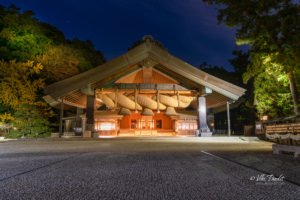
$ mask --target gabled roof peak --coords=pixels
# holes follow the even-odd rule
[[[153,42],[154,40],[153,36],[151,35],[144,35],[146,36],[142,36],[144,37],[142,38],[144,42]]]
[[[155,40],[153,36],[151,35],[144,35],[141,39],[134,42],[128,49],[128,51],[129,51],[135,48],[144,44],[149,47],[150,46],[153,44],[162,49],[163,50],[168,51],[168,50],[159,40]]]

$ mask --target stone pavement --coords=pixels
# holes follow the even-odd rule
[[[0,199],[96,199],[136,199],[140,200],[173,199],[272,199],[300,199],[300,189],[299,185],[280,180],[262,180],[265,176],[261,171],[249,168],[227,160],[237,155],[242,159],[256,155],[267,155],[270,161],[272,157],[271,150],[271,144],[266,142],[219,142],[211,142],[198,138],[181,138],[123,138],[92,140],[35,140],[15,141],[0,143]],[[300,161],[286,155],[284,161],[296,166],[294,170],[297,174],[300,167]],[[261,164],[267,168],[266,163]]]

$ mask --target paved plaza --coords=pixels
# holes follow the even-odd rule
[[[11,199],[105,199],[109,200],[136,199],[142,200],[171,199],[257,199],[300,199],[300,160],[290,155],[272,155],[270,142],[251,141],[237,138],[231,140],[219,138],[208,139],[191,137],[146,138],[105,138],[97,140],[63,139],[50,139],[11,141],[0,143],[0,200]]]

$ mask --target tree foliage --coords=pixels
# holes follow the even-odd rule
[[[36,136],[40,133],[45,133],[49,126],[48,119],[54,115],[54,111],[42,100],[44,84],[49,84],[69,77],[90,69],[106,61],[101,52],[95,49],[91,41],[84,41],[77,39],[67,40],[62,32],[52,25],[39,21],[34,15],[33,11],[22,11],[14,5],[8,7],[0,6],[0,127],[17,127],[17,133],[28,135]]]
[[[49,128],[50,124],[41,111],[37,106],[33,105],[23,104],[15,113],[16,120],[14,122],[14,126],[16,129],[12,131],[12,135],[16,136],[14,137],[20,136],[35,137],[39,137],[39,136],[49,132]]]
[[[255,102],[256,106],[259,116],[265,115],[269,115],[271,117],[285,116],[290,115],[293,109],[293,105],[291,95],[288,88],[289,82],[287,75],[280,72],[273,72],[269,74],[265,73],[261,73],[256,76],[254,84],[255,89],[254,93],[255,97]]]
[[[6,60],[6,61],[10,60],[25,61],[29,59],[33,59],[37,55],[42,54],[46,49],[47,45],[51,44],[53,40],[51,38],[44,34],[43,26],[39,26],[39,21],[33,17],[34,13],[31,11],[20,12],[20,10],[14,6],[11,6],[7,8],[1,7],[0,10],[0,15],[2,16],[0,22],[0,59]]]
[[[204,63],[200,64],[199,68],[204,71],[217,77],[224,80],[234,84],[242,86],[243,84],[242,80],[241,82],[239,76],[237,76],[235,71],[231,72],[226,70],[225,68],[218,66],[207,64],[206,62],[202,62]]]
[[[31,104],[37,100],[37,94],[38,90],[42,89],[44,85],[43,79],[38,78],[34,77],[39,74],[42,69],[42,64],[36,64],[32,61],[22,62],[11,61],[7,62],[3,61],[0,61],[0,102],[5,105],[13,109],[14,110],[18,110],[20,105],[25,104]]]
[[[0,61],[0,101],[2,108],[0,111],[0,121],[2,130],[7,130],[11,129],[13,125],[23,135],[30,135],[34,134],[36,137],[40,132],[44,133],[48,128],[48,123],[47,119],[53,115],[53,112],[44,101],[42,101],[38,95],[38,91],[42,89],[44,85],[43,79],[38,76],[42,70],[42,65],[36,62],[36,64],[32,61],[23,62],[9,61],[10,62]]]
[[[95,48],[90,40],[84,41],[78,39],[66,40],[62,32],[51,25],[40,21],[34,17],[34,13],[30,11],[21,12],[20,9],[14,6],[7,7],[9,8],[0,7],[0,16],[2,16],[0,20],[0,60],[8,61],[15,60],[18,62],[23,62],[29,60],[42,63],[44,72],[41,74],[44,75],[47,83],[50,83],[59,80],[61,80],[92,68],[105,62],[105,60],[101,52],[95,49]]]
[[[44,68],[42,74],[46,79],[49,82],[53,82],[64,79],[68,77],[70,77],[79,73],[79,70],[77,66],[78,66],[79,60],[76,55],[76,50],[73,49],[65,45],[59,45],[55,46],[52,46],[48,47],[46,52],[43,54],[36,57],[36,62],[41,63]]]
[[[16,119],[9,113],[5,112],[4,114],[0,114],[0,136],[4,134],[1,134],[1,132],[5,134],[4,135],[9,133],[9,131],[13,128],[13,124],[11,123]]]
[[[74,50],[76,51],[75,54],[79,60],[78,66],[78,70],[81,72],[88,70],[92,68],[105,62],[105,59],[101,51],[96,50],[93,44],[90,40],[83,41],[78,39],[68,40],[68,46]]]
[[[218,5],[219,12],[218,19],[227,25],[236,29],[236,43],[239,45],[250,45],[250,63],[244,75],[244,80],[248,81],[253,78],[255,89],[255,97],[259,113],[271,114],[275,117],[291,114],[291,104],[286,104],[286,107],[279,106],[275,107],[270,106],[281,102],[292,103],[295,114],[300,114],[299,105],[299,85],[297,76],[300,66],[299,62],[300,54],[300,15],[299,4],[294,1],[288,0],[275,0],[265,1],[247,0],[243,1],[225,0],[204,0],[204,1]],[[282,76],[288,79],[288,84],[284,84]],[[266,83],[271,83],[267,80],[273,80],[272,84],[268,87]],[[283,89],[278,91],[278,87]],[[266,95],[270,95],[269,99]],[[271,109],[269,113],[267,109]]]

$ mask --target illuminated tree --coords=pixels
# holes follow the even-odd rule
[[[79,60],[76,56],[76,54],[75,50],[65,45],[59,45],[57,46],[49,46],[45,53],[36,57],[35,60],[43,65],[43,69],[42,73],[47,80],[51,82],[61,80],[70,77],[79,73],[79,71],[77,67],[79,63]]]
[[[43,115],[38,107],[34,105],[22,104],[19,108],[14,114],[16,118],[13,123],[16,130],[12,130],[15,137],[18,136],[39,137],[37,136],[44,135],[50,131],[49,126],[51,125],[50,124],[47,119]]]
[[[25,61],[31,59],[35,56],[43,53],[46,46],[52,42],[52,40],[44,34],[42,29],[39,25],[38,20],[33,18],[34,13],[32,11],[28,11],[21,13],[19,9],[14,6],[11,6],[7,8],[0,8],[0,13],[1,17],[0,24],[0,58],[6,60],[10,60]]]
[[[4,112],[4,114],[0,114],[0,130],[4,132],[4,134],[8,134],[11,129],[13,128],[13,124],[11,123],[16,119],[9,113]]]
[[[42,79],[36,77],[40,72],[42,70],[42,66],[39,64],[34,64],[34,61],[23,62],[9,61],[11,62],[0,61],[0,102],[5,105],[13,109],[14,110],[18,110],[19,106],[23,104],[31,104],[36,101],[37,97],[38,90],[43,89],[44,83]]]
[[[46,120],[53,115],[53,113],[46,103],[40,100],[37,92],[42,89],[44,85],[43,79],[37,77],[43,67],[39,64],[34,64],[34,61],[23,62],[9,61],[11,62],[0,61],[0,101],[2,109],[0,113],[0,122],[3,128],[10,129],[14,125],[17,129],[18,133],[25,135],[37,136],[41,133],[45,133],[48,128],[49,122]]]
[[[34,13],[30,11],[21,12],[19,8],[12,6],[6,8],[0,6],[0,60],[10,61],[11,60],[15,60],[19,62],[25,62],[29,60],[42,63],[44,67],[41,75],[45,78],[47,83],[49,83],[69,77],[92,68],[105,62],[105,60],[101,52],[96,50],[90,40],[82,41],[78,39],[68,40],[65,39],[63,33],[49,24],[41,22],[38,19],[34,18]]]
[[[81,72],[83,72],[95,67],[105,62],[105,59],[101,51],[96,50],[93,44],[90,40],[84,41],[78,39],[74,39],[69,41],[68,42],[68,46],[73,49],[76,50],[76,57],[77,57],[79,61],[78,66],[78,70]]]
[[[52,108],[42,99],[44,86],[53,82],[64,79],[79,73],[85,71],[105,62],[104,58],[101,52],[96,50],[90,41],[82,41],[78,39],[66,40],[63,33],[53,26],[38,20],[32,11],[27,11],[23,12],[15,6],[4,7],[0,5],[0,105],[0,128],[4,130],[6,126],[11,129],[13,125],[18,128],[17,131],[12,131],[18,136],[22,131],[22,134],[35,136],[46,131],[49,125],[47,120],[54,115]]]
[[[298,76],[300,65],[300,17],[299,4],[289,0],[273,0],[267,1],[245,0],[241,1],[229,0],[203,0],[206,2],[215,4],[220,6],[219,11],[218,20],[236,29],[236,43],[239,45],[251,45],[250,56],[251,63],[248,67],[247,71],[244,75],[244,80],[247,81],[253,77],[255,84],[255,90],[261,90],[262,88],[265,75],[267,80],[273,78],[273,84],[285,87],[289,87],[290,93],[290,98],[286,94],[282,98],[277,95],[280,100],[286,99],[285,103],[289,102],[288,98],[292,99],[294,111],[296,115],[300,115],[299,98],[297,80],[296,76]],[[256,100],[264,100],[258,96],[264,93],[260,92],[255,92]],[[281,81],[285,78],[288,80],[288,86]],[[267,91],[271,93],[277,90]],[[263,101],[257,104],[266,103]]]

